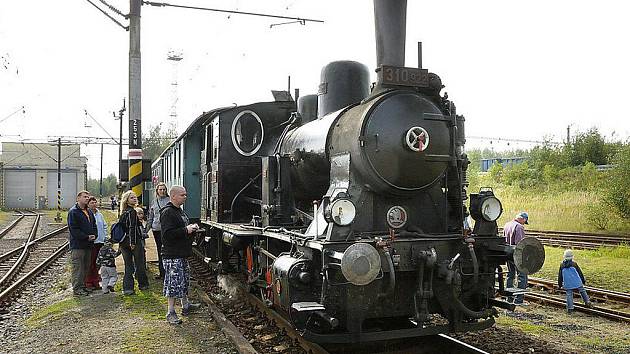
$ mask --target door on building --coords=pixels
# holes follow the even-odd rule
[[[77,178],[81,175],[76,172],[63,172],[61,175],[61,208],[67,209],[73,206],[76,201],[76,194],[78,193],[77,186]],[[47,188],[48,208],[53,209],[57,208],[57,172],[49,171],[47,175]]]
[[[5,207],[12,209],[36,209],[36,204],[35,192],[36,190],[36,174],[34,170],[9,170],[5,169],[4,189],[5,193]]]

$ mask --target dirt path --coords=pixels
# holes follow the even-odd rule
[[[183,324],[174,326],[165,322],[166,300],[161,294],[161,283],[153,281],[147,291],[136,290],[136,295],[123,296],[120,287],[120,280],[116,287],[117,293],[103,294],[96,292],[86,297],[74,297],[69,287],[69,267],[65,266],[61,277],[56,277],[54,282],[47,284],[44,296],[31,296],[16,304],[18,308],[11,311],[14,329],[12,338],[7,342],[0,343],[0,353],[236,353],[230,341],[226,338],[205,307],[189,317],[183,317]],[[34,294],[32,289],[26,293]]]

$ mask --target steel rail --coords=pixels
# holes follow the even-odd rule
[[[26,261],[30,243],[34,238],[37,232],[38,224],[39,226],[39,221],[41,217],[38,214],[35,221],[28,238],[22,247],[22,251],[20,255],[16,261],[6,274],[0,280],[0,287],[4,286],[18,271]]]
[[[447,345],[452,349],[457,351],[453,351],[453,353],[465,353],[490,354],[490,353],[482,350],[445,334],[438,334],[437,336]]]
[[[1,238],[7,234],[10,230],[14,228],[16,224],[26,216],[24,214],[20,212],[21,215],[16,219],[11,222],[6,228],[1,231],[0,232],[0,238]]]
[[[574,306],[575,310],[589,314],[592,314],[601,317],[623,322],[630,322],[630,313],[599,307],[590,308],[580,304],[575,303]],[[548,295],[536,293],[524,293],[525,298],[531,301],[536,301],[562,308],[566,308],[566,303],[564,299],[561,299]]]
[[[630,293],[618,292],[594,287],[584,286],[585,289],[589,294],[592,298],[600,299],[605,301],[609,300],[626,304],[630,304]],[[539,278],[531,277],[528,280],[529,284],[535,286],[540,286],[552,291],[561,293],[563,290],[557,287],[557,283],[551,280]]]
[[[28,248],[35,244],[46,240],[66,231],[67,231],[68,227],[67,225],[51,232],[40,237],[35,239],[28,243]],[[0,263],[10,258],[21,251],[24,246],[20,246],[1,255],[0,256]]]
[[[241,294],[246,294],[245,299],[251,305],[275,323],[276,326],[285,331],[286,334],[294,340],[309,354],[328,354],[329,352],[319,345],[315,343],[308,341],[299,334],[288,321],[267,306],[259,299],[254,295],[249,293],[240,282],[236,284],[242,289]],[[199,262],[203,262],[205,257],[197,250],[193,248],[193,252]]]
[[[248,291],[242,283],[236,281],[234,285],[240,288],[240,293],[245,295],[245,300],[274,323],[279,329],[283,330],[286,334],[300,345],[300,347],[310,354],[329,354],[328,350],[316,343],[307,340],[295,329],[291,323],[267,305],[258,297]],[[444,353],[456,353],[489,354],[489,353],[445,334],[438,334],[424,337],[422,343],[431,343],[432,348],[443,350]],[[423,354],[427,351],[426,344],[420,344],[413,347],[406,348],[404,352],[415,353],[420,349]],[[201,264],[205,264],[204,257],[197,249],[193,248],[193,253],[195,257]],[[403,353],[400,351],[390,349],[385,351],[379,351],[378,354],[395,353]],[[208,297],[207,301],[212,304],[212,302]],[[432,353],[436,351],[429,351]]]
[[[40,273],[48,266],[58,259],[61,255],[69,250],[69,242],[67,241],[55,251],[52,255],[42,262],[28,273],[18,280],[12,284],[6,289],[0,293],[0,304],[4,302],[17,290],[23,285],[30,280]]]

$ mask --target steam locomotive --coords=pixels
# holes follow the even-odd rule
[[[306,339],[321,343],[346,343],[421,336],[441,333],[478,330],[492,326],[497,307],[511,307],[496,296],[513,291],[502,287],[501,264],[512,258],[520,270],[531,274],[541,268],[545,251],[535,239],[528,239],[512,249],[497,234],[497,221],[502,211],[501,203],[489,188],[470,195],[470,209],[466,208],[467,188],[464,119],[443,91],[439,76],[423,68],[404,67],[406,1],[374,0],[377,53],[377,82],[371,86],[367,67],[352,61],[336,61],[322,68],[318,95],[306,95],[295,101],[288,95],[278,95],[276,101],[216,109],[201,115],[153,164],[153,174],[170,184],[184,185],[188,190],[187,213],[205,226],[206,233],[198,236],[196,245],[206,258],[225,272],[245,272],[249,287],[299,329]],[[476,222],[472,231],[463,226],[469,213]]]

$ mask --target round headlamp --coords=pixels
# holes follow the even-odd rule
[[[470,199],[470,212],[472,217],[477,221],[495,222],[501,215],[503,210],[502,205],[498,198],[496,198],[493,192],[490,188],[482,188],[478,194],[471,194]]]
[[[329,220],[340,226],[346,226],[350,224],[354,221],[356,214],[356,208],[354,204],[349,199],[345,199],[337,199],[330,203],[326,211],[326,215]]]
[[[502,204],[495,196],[490,196],[482,200],[480,205],[481,209],[481,215],[484,220],[491,222],[495,221],[501,216],[502,212]]]

